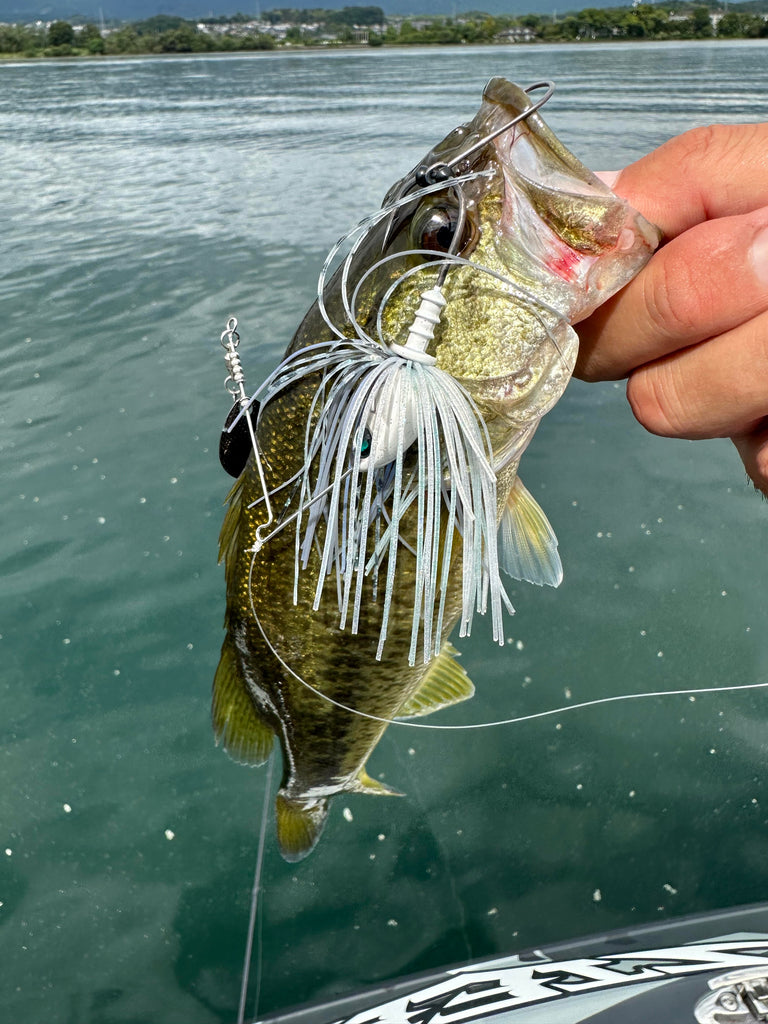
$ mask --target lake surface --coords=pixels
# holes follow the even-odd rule
[[[0,664],[0,1004],[7,1019],[55,1024],[206,1024],[235,1020],[266,772],[234,765],[211,741],[208,695],[222,637],[224,582],[215,551],[228,480],[217,462],[218,435],[228,408],[219,335],[230,312],[240,318],[243,358],[251,390],[271,371],[312,297],[324,253],[449,129],[472,115],[490,75],[558,84],[545,118],[579,157],[595,168],[614,169],[695,124],[764,120],[768,112],[768,42],[470,48],[3,64],[0,68],[0,333],[2,490]],[[388,730],[369,768],[408,796],[406,800],[336,799],[322,843],[305,863],[286,866],[267,835],[262,911],[248,1006],[265,1013],[406,973],[579,935],[768,898],[767,692],[758,691],[618,703],[478,733]],[[620,385],[573,385],[540,429],[524,461],[523,477],[548,514],[560,540],[566,578],[558,592],[516,585],[506,648],[496,648],[482,619],[460,650],[478,696],[440,721],[481,723],[611,695],[768,681],[766,507],[748,486],[729,442],[672,442],[647,435],[633,420]]]

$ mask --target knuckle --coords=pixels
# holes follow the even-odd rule
[[[678,138],[677,142],[681,150],[681,159],[697,165],[708,157],[714,150],[719,151],[722,146],[726,136],[730,134],[730,126],[719,124],[711,124],[704,126],[699,126],[682,133]]]
[[[710,318],[715,291],[712,280],[705,280],[700,262],[675,257],[672,251],[657,262],[656,273],[647,275],[643,280],[645,304],[653,332],[664,339],[687,338],[700,332],[703,324]]]
[[[580,379],[588,383],[597,383],[605,378],[600,374],[597,366],[592,363],[588,362],[577,366],[575,375]]]
[[[669,364],[655,364],[639,368],[630,376],[627,386],[627,397],[634,416],[643,427],[650,432],[661,436],[672,437],[684,436],[682,397],[676,384],[674,376],[670,371]]]
[[[683,133],[674,141],[679,148],[680,174],[700,173],[702,165],[709,166],[713,161],[719,164],[724,160],[740,160],[744,149],[752,146],[754,140],[750,125],[730,125],[719,123],[693,128]]]
[[[756,434],[737,436],[732,439],[739,453],[749,478],[757,490],[768,496],[768,428],[764,428]]]
[[[754,486],[768,497],[768,445],[764,445],[758,453],[750,473]]]
[[[744,167],[755,163],[755,154],[764,151],[766,140],[766,124],[727,124],[717,123],[690,129],[668,143],[676,147],[676,156],[680,176],[695,181],[702,177],[702,169],[716,169],[721,183],[721,194],[726,197],[732,190],[738,191],[738,184],[744,173]],[[702,195],[705,217],[712,216],[712,211],[707,208],[707,199]]]
[[[588,383],[595,383],[605,379],[605,374],[601,370],[601,366],[600,361],[593,352],[582,346],[577,360],[574,372],[574,376]]]

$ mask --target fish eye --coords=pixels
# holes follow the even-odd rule
[[[447,252],[451,247],[459,222],[459,206],[444,204],[438,205],[424,205],[414,216],[410,230],[411,243],[417,248],[442,253]],[[472,234],[470,225],[466,223],[464,228],[461,241],[456,251],[461,252],[465,249]]]

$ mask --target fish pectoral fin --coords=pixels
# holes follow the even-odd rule
[[[238,663],[234,646],[229,637],[223,643],[220,661],[214,678],[212,702],[212,722],[217,744],[221,743],[228,754],[236,761],[247,764],[262,764],[268,759],[273,747],[274,733],[270,726],[262,720],[250,694]]]
[[[401,706],[397,713],[398,718],[423,716],[471,698],[475,692],[474,686],[466,672],[455,660],[460,654],[450,643],[446,642],[440,654],[432,663],[418,690]]]
[[[372,778],[368,775],[365,767],[362,767],[358,773],[352,785],[346,787],[349,792],[363,793],[368,795],[391,796],[397,796],[399,797],[405,795],[378,781]]]
[[[328,810],[328,798],[313,800],[296,799],[288,797],[279,792],[276,798],[276,822],[278,842],[283,859],[291,863],[298,862],[307,856],[317,844],[326,822]]]
[[[518,477],[516,477],[503,514],[500,529],[499,566],[511,577],[538,585],[559,586],[563,573],[556,536],[545,514]]]
[[[232,487],[226,499],[228,506],[221,529],[219,537],[219,547],[218,558],[219,562],[236,555],[240,528],[242,508],[242,498],[244,486],[244,478],[241,476]]]

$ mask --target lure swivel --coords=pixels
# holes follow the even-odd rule
[[[242,409],[250,402],[244,386],[245,379],[241,361],[237,350],[239,345],[240,337],[237,331],[238,323],[236,317],[232,316],[227,319],[227,325],[220,338],[220,342],[225,351],[225,361],[229,370],[229,374],[225,381],[225,388]]]

